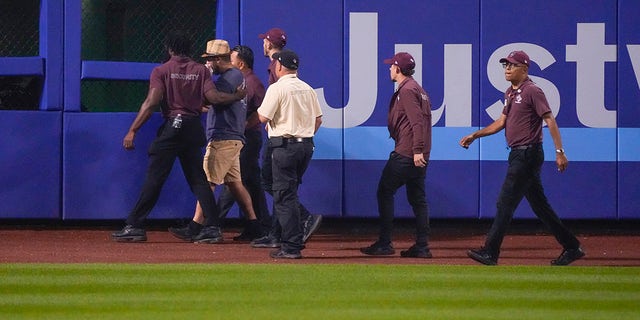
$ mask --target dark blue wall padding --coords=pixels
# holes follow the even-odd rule
[[[640,76],[640,54],[640,23],[638,23],[638,14],[640,11],[640,2],[632,0],[620,0],[618,3],[618,32],[617,43],[619,44],[618,55],[617,72],[618,126],[622,128],[636,128],[640,127],[640,107],[638,107],[640,100]],[[635,57],[635,65],[632,61],[631,56]],[[628,147],[628,145],[620,145],[620,148]],[[640,153],[637,148],[636,152]]]
[[[138,133],[135,142],[136,148],[132,151],[125,150],[122,146],[122,141],[136,113],[66,113],[64,117],[64,143],[63,147],[64,163],[63,207],[64,219],[124,219],[135,203],[145,176],[147,164],[147,150],[161,122],[160,114],[156,114],[146,123]],[[174,168],[162,191],[161,198],[149,218],[169,218],[192,217],[196,199],[190,192],[177,160]]]
[[[63,33],[63,25],[65,17],[64,6],[63,1],[55,0],[42,0],[40,11],[39,40],[39,55],[45,59],[45,75],[40,110],[62,110],[63,102],[63,95],[64,65],[63,61],[65,40]]]
[[[617,198],[619,218],[624,219],[640,219],[640,128],[640,78],[640,50],[640,25],[637,21],[640,10],[640,2],[631,0],[619,0],[618,5],[619,22],[618,31],[618,43],[626,46],[620,46],[618,66],[618,89],[617,93],[618,103],[618,160],[618,198]],[[632,63],[631,55],[635,57],[635,64]]]
[[[28,111],[0,111],[0,115],[3,123],[0,127],[0,157],[1,161],[0,174],[0,218],[61,218],[61,207],[61,163],[60,142],[62,122],[62,112]]]
[[[64,219],[124,219],[137,200],[147,167],[147,150],[161,122],[160,114],[155,114],[139,131],[135,141],[136,148],[132,151],[126,151],[122,146],[122,140],[136,115],[131,113],[66,113],[64,117],[64,174],[63,199]],[[315,212],[331,216],[338,216],[340,194],[334,183],[333,172],[341,167],[330,161],[312,162],[308,170],[309,174],[317,176],[324,175],[327,179],[304,180],[300,190],[301,201]],[[178,159],[173,170],[162,191],[160,200],[148,218],[187,218],[193,215],[195,200],[183,176]],[[318,194],[318,190],[323,190],[322,194]]]
[[[255,73],[265,82],[268,59],[262,55],[262,41],[257,35],[275,26],[285,29],[289,36],[288,46],[298,52],[301,58],[300,77],[317,90],[325,115],[325,125],[318,131],[314,156],[300,188],[300,199],[311,212],[334,217],[377,217],[376,188],[384,163],[393,147],[386,128],[388,104],[395,87],[382,60],[398,51],[410,51],[418,60],[417,78],[429,93],[434,113],[433,146],[425,184],[432,218],[491,218],[495,213],[495,204],[507,167],[508,152],[503,133],[479,139],[467,151],[456,144],[461,137],[491,123],[501,108],[502,95],[508,84],[498,60],[511,50],[526,49],[531,57],[530,75],[545,91],[556,116],[570,163],[566,173],[556,172],[552,139],[544,128],[545,162],[542,169],[543,184],[550,202],[561,217],[576,219],[640,219],[640,26],[636,21],[640,2],[629,0],[584,1],[576,0],[558,1],[530,0],[523,12],[513,9],[513,1],[445,0],[422,1],[416,0],[376,1],[342,0],[312,1],[281,0],[218,0],[216,37],[247,45],[255,51]],[[0,76],[36,75],[44,78],[40,111],[2,110],[0,188],[0,218],[124,219],[135,203],[145,175],[148,148],[162,119],[156,113],[138,134],[136,151],[124,151],[121,141],[137,113],[81,113],[80,96],[81,80],[146,80],[155,63],[83,61],[81,55],[81,1],[43,0],[41,4],[39,56],[33,57],[0,57]],[[195,201],[177,163],[150,218],[191,218]],[[402,187],[396,197],[396,217],[413,216]],[[515,218],[530,218],[534,216],[525,200],[516,211]],[[518,28],[508,25],[516,17]]]
[[[559,111],[556,116],[556,121],[561,129],[564,147],[570,162],[567,171],[561,174],[555,168],[555,158],[553,142],[545,127],[544,145],[546,161],[542,173],[543,185],[551,204],[562,218],[603,218],[608,219],[617,217],[616,195],[617,190],[616,159],[616,140],[615,129],[604,128],[588,129],[580,122],[576,109],[576,63],[569,59],[570,46],[578,42],[577,24],[596,21],[606,23],[604,36],[608,43],[615,41],[616,12],[614,6],[607,6],[602,2],[588,6],[582,6],[578,0],[552,4],[553,10],[549,9],[550,3],[542,1],[533,1],[527,4],[527,14],[518,15],[519,28],[507,28],[497,21],[507,21],[513,18],[514,12],[504,9],[510,1],[481,1],[482,13],[481,42],[484,47],[482,61],[486,61],[481,70],[481,110],[480,127],[487,126],[493,121],[484,109],[503,97],[500,93],[507,88],[496,88],[489,82],[488,67],[499,67],[498,58],[489,55],[506,43],[526,42],[528,44],[514,44],[505,51],[522,49],[528,52],[532,61],[529,73],[540,86],[545,86],[547,78],[556,86],[560,96]],[[494,217],[496,209],[496,200],[506,173],[506,160],[508,156],[503,132],[488,138],[483,138],[481,156],[480,217]],[[516,212],[515,218],[528,218],[535,217],[527,202],[523,200]],[[615,89],[614,73],[607,73],[605,88]],[[553,92],[546,88],[547,99],[553,105]],[[590,139],[589,133],[597,131],[597,140]],[[552,56],[555,61],[548,60],[543,51]],[[572,14],[556,14],[570,10]],[[610,107],[616,101],[606,101]],[[605,159],[612,162],[601,162],[597,159]],[[539,23],[551,19],[551,23]],[[535,48],[530,43],[541,46]],[[608,64],[609,69],[614,64]]]
[[[478,178],[473,176],[478,170],[478,161],[431,161],[427,169],[426,188],[427,200],[429,204],[430,217],[437,218],[477,218],[479,201],[478,195]],[[353,161],[345,161],[345,186],[344,190],[345,204],[345,217],[377,217],[378,213],[376,194],[379,179],[386,161]],[[395,217],[413,217],[413,212],[406,199],[406,190],[403,186],[397,192],[395,198]],[[455,192],[450,191],[455,188]]]
[[[638,219],[640,216],[640,186],[639,182],[640,180],[640,162],[618,162],[618,170],[619,174],[618,185],[618,210],[620,219]]]
[[[44,63],[43,58],[39,57],[7,57],[0,59],[0,76],[33,76],[31,75],[44,76]]]
[[[616,185],[615,166],[614,162],[595,163],[591,162],[570,162],[567,170],[562,173],[558,173],[554,162],[545,162],[542,167],[541,178],[545,193],[551,205],[560,217],[564,218],[597,219],[615,219],[617,215],[616,200],[611,200],[616,198]],[[484,161],[480,163],[482,180],[481,191],[480,217],[485,218],[494,217],[496,212],[496,201],[507,170],[507,163],[496,161]],[[515,213],[515,218],[531,218],[535,217],[526,199],[523,199]],[[604,188],[597,188],[600,184]]]

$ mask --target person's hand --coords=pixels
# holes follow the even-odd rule
[[[135,132],[131,131],[129,131],[126,135],[123,140],[123,147],[127,150],[132,150],[135,148],[134,141],[135,136]]]
[[[236,96],[239,100],[244,98],[246,95],[246,85],[244,80],[241,85],[236,88],[235,96]]]
[[[560,172],[564,172],[567,168],[568,164],[568,160],[564,152],[560,153],[556,153],[556,160],[557,170]]]
[[[417,167],[424,167],[427,165],[427,161],[424,159],[424,155],[421,153],[417,154],[414,154],[414,165]]]
[[[207,60],[205,63],[205,65],[212,75],[214,72],[213,67],[213,63],[215,63],[211,60]]]
[[[459,141],[460,146],[461,146],[466,149],[468,149],[470,144],[475,140],[474,136],[473,135],[469,135],[464,137]]]

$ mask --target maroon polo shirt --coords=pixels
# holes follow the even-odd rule
[[[265,95],[265,87],[255,73],[250,69],[243,70],[246,87],[247,120],[250,115],[254,113],[262,103]],[[246,130],[255,130],[260,131],[262,127],[262,123],[257,123],[254,127],[250,128],[246,128]]]
[[[429,159],[431,147],[431,107],[429,98],[427,94],[424,90],[412,77],[409,77],[399,84],[398,89],[392,97],[389,108],[388,117],[388,128],[390,135],[395,141],[395,152],[406,157],[413,158],[413,155],[422,153],[425,159]]]
[[[509,86],[505,93],[505,106],[502,113],[506,115],[505,135],[508,146],[513,147],[541,143],[543,138],[542,129],[542,115],[552,111],[542,90],[528,77],[516,90]]]
[[[275,71],[276,65],[276,61],[275,59],[271,59],[268,68],[268,84],[270,85],[276,82],[277,82],[278,78],[276,74],[276,69]]]
[[[204,93],[210,90],[215,90],[215,86],[210,77],[210,73],[204,65],[198,63],[187,57],[183,57],[173,56],[169,61],[153,69],[150,78],[150,88],[155,88],[161,90],[168,106],[167,111],[163,108],[162,112],[164,117],[174,117],[178,114],[185,116],[200,116],[202,106],[205,100]]]

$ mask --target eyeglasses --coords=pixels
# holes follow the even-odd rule
[[[516,64],[507,62],[503,62],[502,65],[504,69],[511,69],[524,66],[526,65],[522,64]]]

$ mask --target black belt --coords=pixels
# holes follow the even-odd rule
[[[515,150],[524,150],[532,148],[534,148],[538,147],[542,145],[541,143],[537,143],[533,144],[523,145],[515,146],[511,146],[510,149]]]
[[[298,137],[292,137],[286,138],[288,137],[282,137],[283,141],[287,143],[298,143],[309,142],[313,142],[313,138],[311,137],[304,138]]]
[[[181,119],[184,121],[192,121],[196,120],[200,121],[201,119],[200,117],[194,116],[187,116],[181,115]],[[167,121],[173,122],[172,121],[177,117],[173,116],[175,117],[167,117]]]
[[[291,138],[284,138],[285,141],[287,141],[287,143],[298,143],[307,142],[311,142],[314,140],[311,138],[305,138],[293,137]]]

